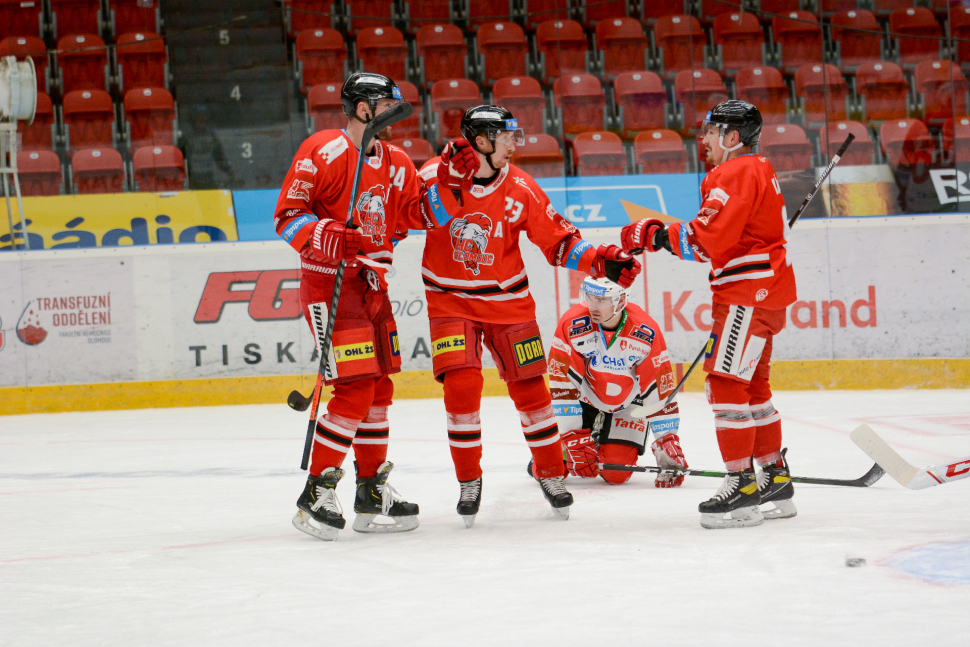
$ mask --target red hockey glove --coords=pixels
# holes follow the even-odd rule
[[[463,199],[460,192],[469,190],[472,186],[472,179],[481,166],[478,157],[468,141],[464,139],[457,139],[445,144],[440,157],[441,161],[437,170],[437,179],[440,186],[459,192],[456,198],[463,207]]]
[[[621,242],[623,250],[630,254],[638,254],[645,250],[651,252],[656,252],[662,247],[670,250],[669,241],[666,246],[654,238],[660,232],[666,232],[664,223],[656,219],[646,219],[624,226],[621,232]]]
[[[659,468],[676,467],[687,469],[688,465],[682,451],[678,435],[674,433],[669,433],[650,444]],[[685,477],[683,473],[671,471],[659,472],[653,485],[658,488],[670,488],[680,486],[683,482]]]
[[[566,431],[561,436],[564,453],[565,468],[569,475],[591,478],[596,477],[599,473],[597,458],[597,452],[589,430],[585,429]]]
[[[590,270],[590,276],[595,279],[605,277],[625,288],[629,288],[641,270],[641,266],[638,261],[621,250],[617,245],[602,245],[598,248]]]
[[[302,254],[315,261],[335,264],[342,260],[349,260],[355,257],[362,241],[360,232],[354,228],[347,228],[344,224],[328,219],[319,222],[315,227]]]

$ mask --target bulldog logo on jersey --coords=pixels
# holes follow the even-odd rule
[[[491,266],[494,261],[494,254],[485,253],[493,227],[492,219],[481,213],[474,213],[461,218],[455,218],[450,225],[450,235],[453,248],[453,260],[460,262],[475,275],[479,275],[481,266]]]
[[[374,244],[379,246],[384,244],[384,238],[387,234],[387,228],[385,222],[385,206],[386,198],[383,185],[377,185],[360,194],[356,205],[362,236],[369,236]]]

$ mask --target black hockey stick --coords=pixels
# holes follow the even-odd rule
[[[322,391],[324,375],[327,373],[333,332],[346,263],[345,259],[341,260],[337,267],[325,333],[320,342],[320,360],[315,388],[310,398],[305,398],[297,391],[293,391],[287,399],[288,405],[298,410],[305,410],[307,405],[299,406],[303,402],[309,401],[311,412],[308,424],[301,466],[304,471],[308,468],[311,449],[316,426],[318,408]],[[363,133],[348,210],[346,227],[354,227],[353,212],[358,195],[361,175],[366,152],[371,142],[381,130],[410,117],[413,109],[411,104],[404,102],[393,107],[374,117],[366,126]]]

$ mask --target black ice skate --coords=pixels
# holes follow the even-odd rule
[[[756,477],[762,505],[771,504],[767,509],[762,508],[762,513],[765,519],[777,519],[790,518],[796,516],[797,510],[792,500],[794,492],[786,457],[787,449],[783,449],[781,453],[783,467],[777,467],[773,464],[763,467],[761,472]]]
[[[299,530],[325,541],[337,540],[337,530],[345,528],[345,520],[342,514],[342,509],[336,497],[335,487],[344,474],[342,469],[330,467],[326,469],[317,477],[309,476],[304,490],[297,501],[298,511],[291,522]]]
[[[700,504],[698,508],[701,514],[701,524],[704,528],[715,529],[761,525],[764,521],[764,517],[758,507],[761,501],[753,467],[746,470],[730,472],[726,475],[724,481],[714,497]]]
[[[553,511],[557,517],[568,520],[569,516],[569,508],[573,502],[573,497],[566,489],[563,482],[565,477],[557,476],[558,477],[537,478],[545,497],[552,507]]]
[[[461,492],[459,501],[457,505],[457,513],[462,516],[467,529],[472,527],[480,507],[482,483],[482,477],[469,481],[459,481]]]
[[[357,478],[357,488],[354,509],[357,514],[353,526],[354,531],[365,533],[384,533],[410,531],[419,526],[418,516],[420,506],[404,501],[395,489],[386,482],[393,466],[392,462],[384,461],[373,478]],[[379,515],[390,518],[390,523],[375,522],[375,518]],[[358,465],[355,461],[355,472]]]

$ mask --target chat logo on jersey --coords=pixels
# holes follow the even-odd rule
[[[385,205],[387,199],[383,185],[377,185],[360,194],[356,206],[362,236],[369,236],[373,243],[380,246],[384,244],[384,238],[387,234]]]
[[[461,218],[455,218],[450,225],[450,236],[453,249],[453,260],[460,262],[475,275],[479,275],[481,266],[491,266],[494,262],[494,255],[486,252],[493,226],[492,220],[483,213],[474,213]]]

